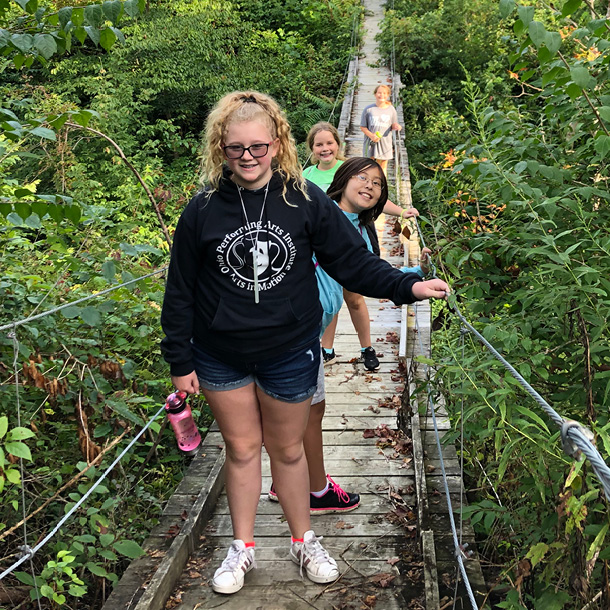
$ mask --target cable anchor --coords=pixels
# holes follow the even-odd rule
[[[469,543],[465,542],[467,543],[459,544],[457,551],[456,549],[456,556],[460,556],[464,559],[469,560],[473,556],[474,552],[473,550],[468,550]]]
[[[571,440],[568,435],[570,430],[575,428],[579,430],[587,440],[593,443],[595,438],[593,432],[584,426],[578,421],[566,419],[562,424],[560,433],[562,446],[564,452],[575,459],[580,461],[581,455],[581,451],[574,441]]]
[[[26,544],[19,546],[18,549],[20,551],[19,555],[19,559],[26,558],[31,558],[34,556],[34,552],[30,546]]]

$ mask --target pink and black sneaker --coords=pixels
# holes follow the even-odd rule
[[[358,494],[349,493],[345,491],[327,474],[327,479],[329,483],[329,487],[326,493],[320,497],[310,494],[310,512],[312,515],[348,512],[357,508],[360,504],[360,498]],[[273,483],[267,497],[273,501],[279,501]]]
[[[360,495],[346,492],[327,474],[327,479],[329,483],[329,487],[325,494],[320,497],[310,494],[310,512],[312,515],[338,513],[348,512],[357,508],[360,504]]]
[[[275,502],[279,502],[279,500],[276,492],[274,486],[273,482],[272,481],[271,487],[268,493],[268,499]]]

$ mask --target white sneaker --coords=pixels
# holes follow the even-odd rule
[[[247,548],[242,540],[234,540],[228,550],[227,556],[220,566],[216,571],[212,580],[212,588],[214,592],[225,594],[231,594],[237,592],[243,587],[244,583],[245,574],[256,567],[255,558],[255,548]]]
[[[303,567],[305,567],[308,578],[315,583],[329,583],[338,579],[340,575],[336,562],[328,553],[321,544],[313,531],[310,530],[304,533],[304,542],[292,542],[290,553],[292,561],[300,565],[302,574]]]

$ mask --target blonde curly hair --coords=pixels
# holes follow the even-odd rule
[[[342,145],[339,133],[335,126],[328,122],[321,121],[312,126],[307,135],[306,142],[308,148],[317,164],[317,160],[313,152],[314,141],[317,134],[323,131],[329,131],[336,142],[339,148],[336,157],[339,160],[346,160],[342,150]]]
[[[284,183],[283,196],[286,203],[287,183],[294,181],[298,189],[309,199],[306,189],[306,183],[302,176],[302,168],[299,162],[295,142],[291,134],[291,128],[283,112],[275,100],[269,96],[255,91],[236,91],[226,95],[217,102],[207,118],[204,139],[204,149],[202,157],[200,181],[202,185],[209,185],[212,190],[217,190],[222,176],[223,165],[225,158],[222,146],[229,125],[242,122],[256,121],[268,128],[273,139],[277,138],[279,142],[276,155],[272,163],[273,170],[281,174]]]

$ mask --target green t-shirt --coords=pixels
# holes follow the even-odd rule
[[[325,192],[327,191],[334,178],[335,174],[339,167],[343,164],[343,160],[338,160],[332,169],[323,171],[319,170],[317,166],[311,166],[305,169],[303,173],[304,178],[308,179],[315,184]]]

